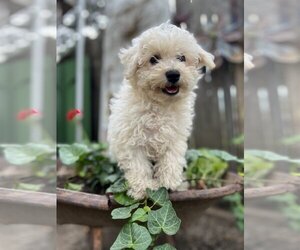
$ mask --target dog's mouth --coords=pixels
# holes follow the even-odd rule
[[[178,94],[179,90],[179,86],[174,86],[173,84],[172,86],[168,86],[162,89],[163,92],[168,95],[173,95],[171,96]]]

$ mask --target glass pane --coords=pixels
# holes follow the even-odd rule
[[[289,0],[285,1],[276,0],[268,1],[245,0],[245,50],[247,54],[245,58],[245,200],[245,249],[299,249],[300,237],[299,239],[300,222],[299,212],[300,207],[299,192],[300,143],[299,136],[300,131],[299,100],[298,96],[300,92],[299,76],[300,57],[299,44],[300,40],[299,33],[299,14],[300,6],[298,1]]]
[[[10,0],[0,2],[0,124],[1,129],[0,136],[0,240],[2,249],[55,249],[56,201],[56,86],[56,5],[54,1],[45,1],[41,0],[27,1]]]

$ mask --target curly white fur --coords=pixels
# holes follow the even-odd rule
[[[124,172],[130,188],[128,194],[137,199],[144,198],[146,188],[156,189],[162,186],[174,190],[181,184],[183,168],[185,164],[185,153],[187,149],[187,140],[191,132],[195,97],[194,89],[196,88],[198,79],[203,75],[198,73],[201,67],[206,66],[210,69],[214,67],[213,56],[200,47],[192,34],[171,24],[163,24],[146,31],[133,41],[131,48],[121,50],[120,57],[125,69],[125,79],[119,92],[111,101],[111,114],[109,119],[108,136],[110,151],[117,161],[119,166]],[[168,95],[162,91],[168,83],[165,73],[169,70],[178,70],[180,74],[178,95]],[[154,55],[159,55],[159,60],[154,66],[149,60]],[[186,61],[179,61],[178,56],[185,56]]]

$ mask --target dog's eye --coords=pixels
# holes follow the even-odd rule
[[[178,56],[177,59],[182,62],[185,62],[186,60],[185,56],[183,54],[182,56]]]
[[[154,57],[153,55],[150,59],[150,63],[153,65],[157,64],[159,59],[160,59],[160,56],[156,55]]]

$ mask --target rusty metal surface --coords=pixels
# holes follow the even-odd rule
[[[124,224],[124,220],[111,220],[111,210],[103,210],[99,209],[91,208],[84,206],[72,205],[58,202],[57,207],[57,224],[71,224],[86,225],[94,227],[118,227]],[[210,206],[216,201],[221,198],[218,198],[205,200],[201,199],[192,201],[186,201],[174,202],[174,207],[177,213],[180,218],[185,218],[182,221],[182,228],[191,226],[194,222],[195,216],[199,216]]]
[[[71,191],[63,189],[58,189],[57,194],[57,224],[76,224],[101,227],[110,226],[119,226],[123,224],[123,220],[112,220],[110,214],[112,209],[117,206],[116,202],[113,200],[113,196],[108,196]],[[182,227],[191,225],[194,221],[195,216],[199,216],[210,206],[219,199],[227,195],[242,191],[243,187],[242,184],[236,183],[231,184],[218,188],[213,188],[205,190],[192,190],[170,193],[170,199],[173,203],[176,211],[180,218],[184,218]]]
[[[56,218],[58,224],[77,224],[102,227],[105,226],[117,226],[122,225],[123,221],[113,221],[110,214],[113,208],[118,206],[112,196],[101,195],[78,192],[57,188],[57,194],[44,193],[11,189],[0,188],[0,223],[11,224],[25,224],[56,225]],[[187,226],[192,223],[195,215],[199,215],[205,210],[214,202],[224,196],[232,194],[241,191],[243,186],[239,183],[235,181],[231,182],[223,187],[200,190],[190,190],[178,192],[174,192],[169,195],[179,216],[184,219],[184,224]]]
[[[51,208],[55,208],[56,202],[56,196],[55,194],[40,192],[27,191],[15,189],[12,189],[0,188],[0,204],[5,203],[35,206],[40,207]]]
[[[300,189],[300,177],[296,176],[292,176],[291,174],[282,172],[275,172],[267,179],[262,180],[266,185],[262,187],[246,187],[244,191],[244,197],[247,198],[252,198],[263,197],[282,194],[289,192],[293,192]]]
[[[276,185],[268,186],[256,188],[246,188],[244,191],[244,197],[247,198],[251,198],[264,197],[268,196],[277,195],[289,192],[292,192],[296,190],[297,188],[295,185],[291,184],[278,184]]]
[[[238,192],[242,191],[243,188],[241,184],[237,183],[235,184],[231,184],[218,188],[214,188],[199,190],[190,190],[178,192],[171,193],[170,196],[170,200],[175,202],[179,201],[183,201],[204,200],[208,200],[218,198]]]
[[[72,205],[86,208],[102,210],[109,210],[111,206],[109,197],[108,197],[104,195],[100,195],[87,193],[68,190],[67,189],[57,188],[57,199],[58,203]]]
[[[93,194],[73,191],[65,189],[57,188],[57,197],[58,203],[62,203],[77,206],[88,208],[103,210],[109,210],[116,205],[115,201],[113,200],[113,196],[109,196]],[[213,199],[229,195],[242,190],[242,185],[237,183],[235,184],[231,184],[218,188],[214,188],[202,190],[189,190],[177,192],[170,193],[170,200],[174,202],[181,201],[187,201]]]

